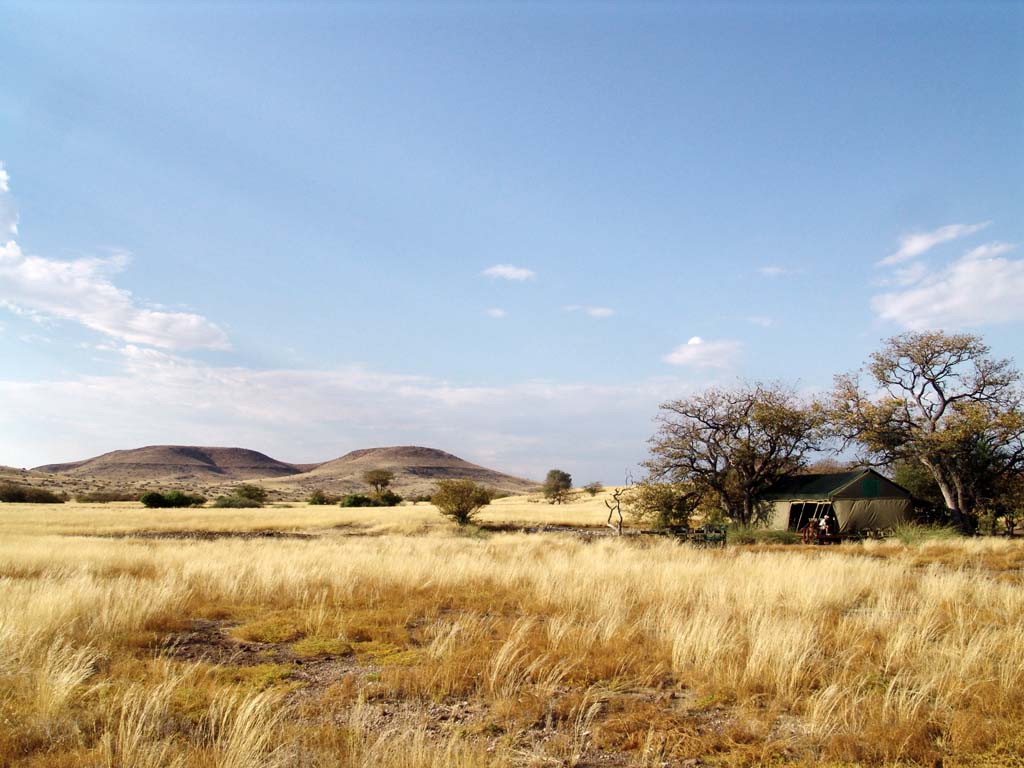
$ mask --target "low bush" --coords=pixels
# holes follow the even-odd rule
[[[230,496],[222,495],[216,498],[211,506],[215,508],[260,508],[263,506],[262,502],[253,499],[241,497],[234,495]]]
[[[13,483],[2,483],[0,487],[0,502],[21,503],[41,503],[45,504],[64,503],[66,498],[45,489]]]
[[[257,502],[261,505],[266,501],[268,495],[266,489],[259,485],[251,484],[241,484],[233,489],[232,495],[239,498]]]
[[[362,494],[350,494],[342,497],[338,502],[339,506],[346,507],[391,507],[396,506],[403,501],[403,497],[392,491],[386,489],[378,493],[375,493],[369,496]]]
[[[332,505],[339,502],[339,498],[328,494],[322,489],[315,489],[306,500],[311,505]]]
[[[489,504],[493,497],[491,490],[470,480],[442,480],[437,482],[437,489],[432,498],[433,503],[443,515],[455,521],[458,525],[463,526],[472,522],[479,511]]]
[[[676,526],[688,526],[692,514],[701,500],[699,494],[693,487],[682,484],[643,482],[628,488],[623,498],[624,511],[636,524],[649,525],[657,529]]]
[[[344,507],[370,507],[377,506],[371,497],[361,494],[349,494],[340,498],[339,506]]]
[[[403,497],[396,493],[388,489],[382,491],[374,494],[373,499],[375,506],[389,507],[396,506],[402,502]]]
[[[138,490],[120,489],[122,490],[100,490],[89,492],[80,493],[75,496],[75,500],[80,503],[104,503],[117,502],[138,501],[140,497]]]
[[[174,508],[199,507],[206,503],[206,498],[200,495],[187,494],[177,490],[164,493],[153,491],[143,494],[140,500],[142,504],[148,508]]]

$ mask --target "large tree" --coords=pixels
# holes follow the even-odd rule
[[[821,446],[822,409],[816,403],[806,403],[790,388],[781,384],[754,383],[730,388],[710,388],[695,396],[663,403],[658,418],[659,428],[650,441],[651,455],[645,465],[654,480],[679,484],[715,494],[721,502],[730,518],[745,525],[757,521],[758,497],[774,483],[804,466],[809,455]]]
[[[914,460],[933,476],[953,522],[967,532],[977,528],[977,505],[991,495],[1006,474],[1018,471],[1024,461],[1024,411],[1021,398],[1020,375],[1008,360],[991,357],[989,347],[977,335],[936,332],[910,332],[890,338],[871,357],[866,369],[874,387],[863,388],[859,372],[836,377],[830,417],[839,436],[861,448],[864,460],[885,466]]]

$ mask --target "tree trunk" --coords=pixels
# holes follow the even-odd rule
[[[927,459],[921,458],[921,462],[932,474],[941,492],[951,520],[960,531],[966,534],[974,533],[975,527],[969,514],[965,514],[961,503],[962,493],[962,485],[958,483],[954,486],[941,468]]]
[[[743,499],[742,510],[742,518],[741,523],[744,525],[750,525],[753,517],[753,503],[751,498],[746,494]]]

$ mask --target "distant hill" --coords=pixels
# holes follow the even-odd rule
[[[81,461],[36,467],[34,471],[116,482],[141,483],[160,481],[183,481],[219,483],[300,474],[300,469],[253,450],[236,448],[162,445],[115,451]]]
[[[503,492],[525,493],[537,490],[539,484],[480,466],[438,449],[413,446],[384,447],[358,450],[324,463],[290,464],[252,450],[236,448],[162,445],[112,452],[80,461],[36,467],[29,473],[36,482],[71,492],[116,488],[157,488],[202,489],[209,495],[225,492],[233,485],[243,481],[259,481],[280,499],[301,499],[318,487],[335,494],[369,491],[361,476],[370,469],[388,469],[395,473],[394,490],[406,496],[430,493],[438,479],[471,479]],[[18,472],[27,480],[23,470],[10,470],[12,477]]]
[[[321,464],[307,472],[277,479],[267,483],[269,488],[301,488],[305,493],[319,487],[333,493],[364,492],[368,489],[361,476],[370,469],[388,469],[396,475],[391,487],[405,496],[429,493],[439,479],[470,479],[501,491],[512,493],[524,493],[537,490],[539,483],[495,471],[466,461],[442,450],[416,446],[396,446],[356,450],[336,459]]]

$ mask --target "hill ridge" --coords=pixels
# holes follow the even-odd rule
[[[381,446],[356,449],[330,460],[318,463],[292,463],[281,461],[261,452],[246,448],[190,445],[151,445],[133,449],[120,449],[82,460],[34,467],[33,472],[44,473],[63,479],[110,485],[199,487],[208,489],[225,488],[240,481],[258,481],[284,498],[303,498],[316,487],[332,493],[366,492],[367,488],[361,477],[371,469],[389,469],[396,475],[391,487],[403,495],[425,495],[440,479],[472,479],[503,492],[520,493],[536,490],[538,483],[472,463],[444,450],[416,445]]]

